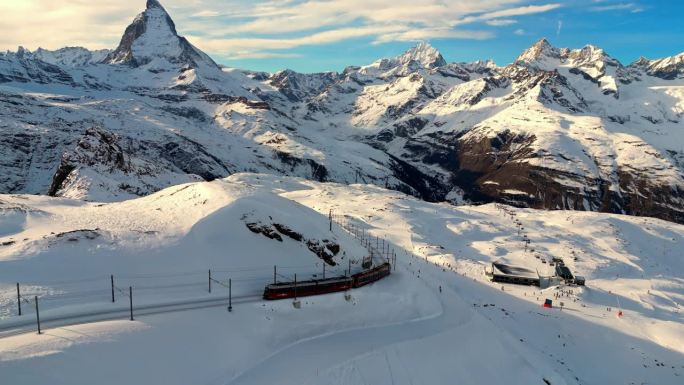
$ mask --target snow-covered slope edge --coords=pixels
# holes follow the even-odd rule
[[[118,286],[134,285],[136,304],[173,298],[204,298],[208,267],[221,282],[232,277],[236,297],[262,288],[272,277],[272,265],[296,267],[279,273],[285,275],[311,267],[309,274],[319,273],[320,259],[303,243],[284,236],[282,242],[248,230],[246,223],[283,223],[311,239],[332,239],[341,246],[337,263],[364,251],[338,227],[328,232],[327,213],[331,209],[376,236],[387,239],[398,250],[399,266],[388,279],[353,292],[349,303],[341,293],[303,300],[299,311],[288,301],[236,305],[232,314],[221,308],[137,318],[136,322],[120,321],[47,330],[43,336],[32,334],[0,340],[0,371],[15,384],[44,383],[73,385],[91,383],[95,377],[103,384],[137,381],[182,384],[190,382],[245,384],[273,383],[354,384],[372,378],[379,383],[401,378],[414,383],[451,384],[456,377],[477,385],[505,381],[512,384],[642,383],[679,384],[684,369],[681,262],[678,255],[684,235],[684,226],[659,220],[597,213],[553,212],[507,208],[523,224],[535,253],[524,252],[522,238],[510,216],[494,205],[456,207],[445,204],[433,204],[370,185],[321,184],[302,179],[238,173],[226,179],[173,187],[144,198],[118,203],[100,204],[57,198],[15,195],[1,195],[0,243],[15,241],[0,253],[0,286],[11,311],[15,280],[32,285],[24,288],[42,296],[46,313],[88,306],[109,308],[109,274],[114,272]],[[498,259],[544,272],[550,268],[534,255],[563,257],[575,272],[587,276],[587,286],[554,301],[565,301],[565,310],[543,310],[539,303],[559,291],[507,286],[503,289],[486,281],[482,267]],[[225,295],[218,284],[211,295]],[[137,357],[153,357],[140,366]],[[625,312],[622,318],[615,317],[618,307]]]

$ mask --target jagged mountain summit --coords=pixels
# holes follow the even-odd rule
[[[444,66],[447,64],[439,51],[426,42],[420,42],[414,47],[410,49],[401,55],[391,59],[382,59],[376,62],[377,68],[384,71],[400,68],[402,73],[409,71],[413,71],[421,69],[432,69]]]
[[[127,27],[118,47],[102,61],[107,64],[125,64],[136,67],[154,64],[158,67],[168,63],[189,66],[196,68],[202,66],[214,67],[218,69],[218,65],[207,55],[193,46],[183,37],[178,35],[174,22],[161,4],[155,0],[148,0],[146,10],[135,18],[132,24]],[[161,60],[163,63],[154,63]]]
[[[510,65],[498,66],[490,61],[448,64],[438,50],[424,42],[401,55],[337,73],[302,74],[288,69],[274,74],[219,67],[212,59],[177,33],[173,20],[158,1],[149,0],[145,11],[134,19],[115,50],[91,52],[80,48],[30,52],[22,50],[0,54],[0,153],[0,192],[41,194],[110,201],[150,194],[175,183],[218,178],[240,171],[273,173],[341,183],[368,183],[399,190],[427,200],[476,203],[496,201],[538,208],[588,210],[653,216],[684,223],[684,134],[681,129],[684,110],[684,55],[623,65],[600,48],[589,45],[580,49],[557,48],[542,38]]]
[[[681,79],[684,75],[684,52],[675,56],[647,62],[647,74],[667,80]]]
[[[35,59],[62,67],[80,67],[98,63],[105,59],[106,57],[111,51],[107,49],[92,51],[82,47],[66,47],[53,51],[47,50],[40,48],[35,51],[32,54]]]

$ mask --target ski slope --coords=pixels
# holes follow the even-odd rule
[[[684,226],[655,219],[569,211],[540,211],[492,205],[455,207],[447,204],[433,204],[371,185],[324,184],[301,179],[259,174],[236,174],[226,179],[172,187],[140,199],[105,204],[23,195],[0,195],[0,243],[15,242],[0,248],[1,327],[22,318],[15,315],[15,281],[31,283],[28,289],[45,299],[45,317],[71,312],[112,309],[107,282],[112,273],[124,288],[132,285],[141,306],[167,301],[190,301],[226,295],[219,285],[207,294],[206,273],[212,267],[219,280],[234,278],[234,296],[257,294],[272,277],[272,265],[293,267],[278,274],[319,275],[322,260],[303,243],[284,236],[282,242],[248,230],[245,223],[283,224],[310,240],[332,240],[341,246],[329,274],[366,252],[353,237],[338,226],[328,229],[328,210],[392,244],[398,254],[398,267],[389,278],[352,292],[349,301],[340,293],[302,299],[302,309],[295,309],[289,301],[237,303],[231,313],[220,307],[139,316],[132,322],[126,319],[50,328],[42,335],[31,333],[0,338],[0,372],[13,384],[118,384],[122,383],[209,384],[451,384],[455,382],[471,384],[590,384],[623,383],[681,384],[684,373],[684,281],[680,254],[684,241]],[[484,275],[484,267],[497,259],[546,273],[552,268],[540,260],[561,256],[574,272],[587,278],[586,288],[543,289],[490,283]],[[540,305],[546,297],[565,302],[564,308],[543,309]],[[524,249],[522,237],[529,237],[534,252]],[[29,306],[24,317],[31,320],[34,315]]]

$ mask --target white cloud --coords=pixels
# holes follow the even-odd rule
[[[511,25],[517,23],[517,21],[512,19],[494,19],[492,20],[487,20],[485,23],[491,26],[506,26]]]
[[[239,59],[260,59],[283,58],[298,58],[303,56],[299,54],[289,53],[268,52],[260,51],[245,50],[247,51],[236,51],[229,53],[231,54],[225,58],[236,60]]]
[[[557,27],[556,36],[559,36],[561,33],[563,25],[563,21],[561,20],[559,20],[557,24]]]
[[[216,11],[212,11],[204,10],[193,14],[192,16],[195,17],[216,17],[221,15],[220,12]]]
[[[200,36],[189,36],[189,38],[195,45],[214,52],[224,52],[229,55],[231,51],[245,53],[250,51],[257,52],[262,52],[265,50],[284,50],[302,46],[321,45],[354,38],[383,35],[383,34],[396,33],[404,30],[404,26],[384,26],[382,27],[343,28],[321,32],[297,38],[237,38],[215,39],[206,39]]]
[[[472,19],[477,20],[487,20],[504,17],[509,17],[526,15],[546,12],[558,8],[562,5],[554,2],[553,4],[537,5],[533,5],[511,8],[503,9],[496,11],[481,14],[481,15],[473,17]]]
[[[521,36],[525,35],[526,33],[527,32],[523,29],[516,29],[513,33],[516,35]]]
[[[445,28],[425,28],[423,29],[412,29],[398,32],[383,34],[377,37],[373,43],[376,44],[384,43],[394,41],[422,41],[435,38],[470,39],[477,40],[483,40],[495,37],[493,32],[489,31],[473,30],[457,30]]]
[[[34,49],[40,46],[47,48],[58,48],[69,45],[82,45],[91,48],[110,48],[121,36],[125,27],[140,10],[141,2],[137,0],[122,0],[102,2],[96,2],[77,0],[1,0],[0,4],[0,32],[0,49],[13,49],[20,45]]]
[[[631,2],[629,3],[615,3],[590,7],[590,10],[594,12],[600,12],[621,11],[628,11],[634,13],[638,13],[643,11],[643,8],[635,3]]]
[[[377,44],[385,42],[422,40],[438,38],[453,39],[487,39],[495,36],[492,28],[517,23],[511,18],[545,12],[561,7],[556,3],[529,5],[530,0],[308,0],[160,0],[174,19],[180,33],[186,35],[200,48],[212,54],[233,57],[284,57],[292,54],[280,51],[302,46],[328,44],[358,38],[365,38]],[[86,0],[0,0],[0,31],[0,49],[12,49],[21,44],[32,50],[40,46],[53,49],[69,45],[81,45],[90,48],[112,48],[116,46],[126,26],[144,8],[145,0],[90,1]]]

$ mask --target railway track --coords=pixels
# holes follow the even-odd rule
[[[118,307],[114,309],[50,316],[41,317],[41,328],[44,329],[114,320],[124,320],[129,319],[130,311],[129,307]],[[228,296],[218,298],[211,298],[169,302],[156,304],[142,305],[134,308],[134,317],[177,312],[223,306],[228,306]],[[27,315],[20,319],[7,322],[0,322],[0,339],[32,332],[36,332],[36,320]],[[248,296],[232,296],[232,304],[262,301],[261,295],[250,295]]]
[[[69,314],[43,315],[40,320],[41,329],[45,329],[114,320],[127,320],[130,316],[130,308],[124,305],[113,308]],[[135,306],[133,309],[134,317],[177,312],[223,306],[228,306],[229,297],[219,297],[217,298],[209,298],[193,299]],[[12,319],[0,320],[0,339],[38,331],[36,321],[32,314],[27,314],[22,317]],[[368,272],[357,273],[355,279],[362,279],[362,283],[354,283],[354,287],[359,287],[377,281],[386,275],[378,275],[373,270],[371,279],[365,276]],[[247,295],[245,296],[232,296],[232,304],[262,301],[263,295]],[[371,256],[384,254],[373,247],[371,243],[367,243],[366,247],[371,252]],[[391,270],[391,265],[383,259],[379,266],[383,268],[387,265],[387,276]],[[341,224],[337,223],[343,230],[356,237],[359,237],[349,229]],[[300,287],[300,296],[307,295],[303,292],[304,287]],[[291,298],[290,294],[286,296],[268,299]],[[213,281],[224,286],[221,282],[214,280]],[[305,285],[307,281],[300,284]],[[268,285],[268,287],[277,285]]]

